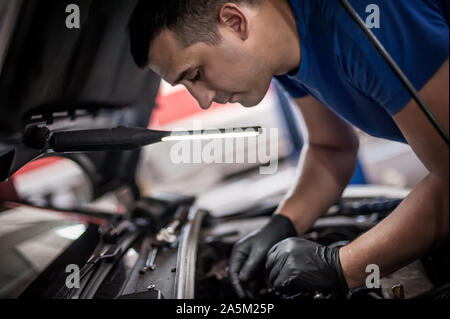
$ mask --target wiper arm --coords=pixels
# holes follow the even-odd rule
[[[58,295],[65,299],[78,299],[83,292],[89,281],[94,272],[102,262],[114,263],[116,258],[121,255],[122,251],[121,245],[117,245],[107,246],[99,253],[95,253],[91,256],[83,267],[80,271],[79,279],[80,285],[79,289],[74,287],[70,288],[64,286]]]
[[[135,229],[128,233],[124,234],[121,239],[117,244],[107,244],[104,239],[102,239],[100,252],[94,252],[80,271],[80,288],[69,288],[65,286],[63,287],[58,295],[65,299],[92,298],[109,272],[116,262],[138,237],[141,233],[139,230]]]
[[[100,254],[96,255],[92,255],[89,259],[86,264],[80,271],[80,281],[83,280],[86,275],[96,266],[101,262],[103,261],[111,263],[122,253],[122,247],[119,245],[112,245],[114,246],[106,247]]]

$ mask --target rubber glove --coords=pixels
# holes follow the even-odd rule
[[[344,276],[342,270],[339,257],[339,248],[330,248],[305,239],[297,238],[288,238],[274,245],[268,252],[265,266],[266,270],[269,275],[269,280],[275,289],[281,293],[293,295],[302,292],[318,292],[325,293],[336,292],[344,294],[349,290]]]
[[[231,282],[235,291],[240,298],[247,298],[252,297],[245,288],[249,286],[251,280],[255,278],[257,274],[260,270],[264,271],[264,264],[267,253],[273,245],[282,240],[289,237],[297,236],[297,233],[290,219],[285,216],[277,214],[273,216],[268,224],[256,231],[250,234],[236,243],[233,248],[229,264],[229,274]]]

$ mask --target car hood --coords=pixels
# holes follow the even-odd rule
[[[130,53],[127,26],[129,18],[136,4],[135,0],[128,1],[118,0],[43,0],[28,1],[15,0],[0,0],[0,172],[0,180],[7,178],[18,168],[38,156],[22,145],[26,127],[32,124],[50,125],[60,118],[75,120],[83,116],[98,115],[100,109],[120,109],[137,105],[144,105],[150,110],[153,106],[159,80],[154,73],[139,69],[135,64]],[[65,23],[68,16],[66,9],[69,4],[78,5],[80,14],[80,28],[68,28]]]

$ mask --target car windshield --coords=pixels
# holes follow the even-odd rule
[[[69,245],[77,239],[86,231],[88,223],[75,218],[71,215],[22,205],[9,205],[0,203],[0,298],[16,298],[62,253],[67,249]]]

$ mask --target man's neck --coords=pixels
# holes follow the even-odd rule
[[[274,47],[279,48],[275,63],[274,71],[274,75],[281,75],[290,72],[294,72],[300,67],[301,57],[301,53],[300,38],[298,33],[297,24],[294,13],[288,0],[267,0],[268,9],[273,11],[274,20],[273,21],[273,27],[275,35],[272,39],[274,42]]]

